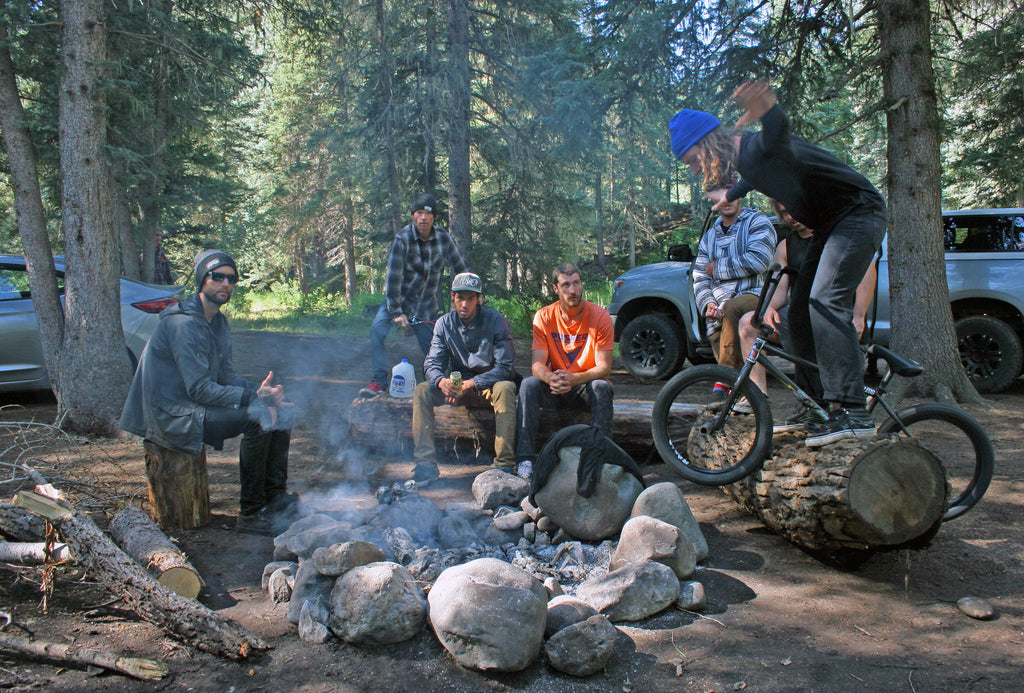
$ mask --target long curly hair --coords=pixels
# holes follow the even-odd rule
[[[702,183],[705,191],[710,191],[722,187],[730,187],[740,178],[736,167],[738,162],[738,152],[733,142],[733,138],[737,134],[734,129],[721,126],[711,131],[696,144],[698,148],[698,159],[702,168]]]

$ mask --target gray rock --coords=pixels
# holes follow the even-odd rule
[[[532,544],[535,540],[537,531],[535,523],[530,522],[523,525],[523,535],[526,540]]]
[[[484,515],[490,514],[484,510],[474,501],[458,501],[449,503],[442,509],[445,516],[453,517],[457,516],[462,517],[471,522]]]
[[[530,520],[529,515],[524,511],[515,511],[499,515],[497,513],[494,518],[494,526],[500,530],[505,531],[516,531],[521,530],[524,524]]]
[[[517,476],[498,469],[490,469],[478,475],[474,480],[472,486],[472,494],[481,508],[493,510],[499,506],[517,504],[530,492],[529,483]]]
[[[429,499],[419,495],[413,494],[400,497],[392,504],[379,507],[377,514],[368,524],[382,529],[402,527],[411,534],[419,544],[435,545],[437,541],[437,532],[439,524],[443,515],[440,509]]]
[[[482,558],[446,569],[437,579],[428,596],[430,622],[440,642],[462,666],[479,670],[518,671],[527,667],[536,659],[541,648],[546,617],[547,592],[540,581],[522,569],[495,558]]]
[[[640,563],[646,560],[655,560],[672,568],[678,578],[686,578],[692,575],[696,566],[696,558],[694,548],[676,526],[647,515],[640,515],[629,519],[623,527],[617,547],[609,565],[610,570],[614,570],[628,563]]]
[[[383,529],[384,543],[387,548],[394,557],[394,561],[402,565],[408,565],[414,558],[417,552],[421,547],[404,527]]]
[[[327,607],[318,599],[314,602],[306,601],[301,608],[298,625],[298,634],[301,641],[319,644],[325,643],[331,637],[331,633],[326,625],[329,615]]]
[[[261,580],[261,588],[267,591],[270,575],[280,568],[291,567],[293,576],[298,567],[297,562],[291,561],[274,561],[265,565]]]
[[[286,546],[292,553],[301,558],[311,557],[314,551],[319,548],[346,541],[350,538],[353,526],[346,522],[335,522],[330,525],[321,525],[293,534],[287,538]]]
[[[407,569],[395,563],[378,562],[353,568],[337,580],[331,592],[329,627],[333,633],[346,642],[364,646],[379,645],[403,641],[416,636],[426,623],[427,605],[423,592]]]
[[[677,527],[692,546],[698,563],[706,558],[708,554],[707,542],[682,492],[676,484],[669,482],[663,482],[651,486],[643,490],[633,505],[632,516],[647,515],[658,519]]]
[[[995,615],[995,611],[989,602],[979,597],[968,596],[962,598],[957,601],[957,606],[960,611],[969,617],[980,620],[992,619]]]
[[[567,595],[553,597],[547,604],[547,622],[545,628],[545,637],[549,637],[568,626],[584,621],[598,613],[596,609],[586,602],[576,597]]]
[[[444,516],[438,524],[438,530],[440,546],[445,549],[461,548],[481,541],[474,528],[472,523],[480,518],[490,521],[489,516],[481,516],[471,519],[461,514]]]
[[[338,577],[357,566],[386,560],[384,554],[377,545],[361,540],[354,540],[318,548],[312,553],[312,560],[321,574],[334,577]]]
[[[567,446],[559,450],[560,461],[553,470],[546,484],[534,496],[536,502],[543,512],[570,535],[588,541],[598,540],[618,534],[631,511],[635,500],[642,490],[641,482],[621,466],[607,464],[603,465],[598,483],[592,496],[586,499],[576,494],[577,474],[580,446]]]
[[[291,565],[287,565],[278,569],[272,573],[268,580],[268,593],[271,600],[274,604],[287,602],[291,600],[292,592],[295,579],[294,569]]]
[[[542,581],[549,595],[549,599],[558,596],[564,595],[564,590],[561,584],[555,577],[549,576]],[[549,611],[549,618],[550,616],[550,609]]]
[[[640,620],[657,613],[674,602],[679,592],[679,580],[669,566],[653,561],[638,564],[631,563],[602,575],[588,579],[577,587],[577,597],[583,600],[615,622]]]
[[[334,583],[334,578],[320,574],[312,560],[307,559],[300,562],[292,589],[292,596],[288,606],[287,617],[290,623],[297,624],[304,602],[319,598],[326,601]]]
[[[703,611],[707,606],[706,593],[703,584],[697,581],[681,581],[679,595],[676,600],[676,606],[680,609],[690,611]]]
[[[560,526],[549,516],[542,516],[536,521],[537,530],[550,534],[556,533]]]
[[[612,657],[618,632],[607,616],[596,614],[585,620],[568,626],[560,630],[550,637],[545,645],[545,651],[550,665],[558,671],[575,676],[582,677],[591,675],[603,669]]]
[[[385,556],[385,560],[397,562],[396,558],[389,545],[383,529],[367,525],[363,525],[353,529],[349,538],[351,541],[365,541],[375,545],[382,550]]]
[[[521,532],[515,531],[502,531],[495,525],[493,519],[489,517],[480,517],[474,523],[474,527],[483,545],[493,547],[503,546],[510,543],[515,543],[521,534]]]

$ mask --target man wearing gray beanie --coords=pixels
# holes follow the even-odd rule
[[[240,511],[236,524],[237,531],[273,535],[286,526],[296,513],[297,495],[287,493],[287,463],[292,419],[290,405],[285,404],[283,386],[273,384],[273,371],[260,383],[242,378],[233,370],[229,326],[220,308],[229,301],[239,276],[235,261],[224,251],[206,250],[195,256],[195,276],[198,292],[161,312],[158,326],[143,352],[121,417],[120,428],[171,450],[197,455],[204,443],[221,450],[224,440],[242,435],[239,451]]]
[[[437,204],[434,195],[421,192],[414,200],[412,207],[413,222],[404,227],[395,237],[388,258],[385,297],[370,328],[370,348],[372,372],[370,384],[359,392],[362,397],[370,397],[387,392],[388,368],[385,340],[393,325],[415,334],[424,356],[429,352],[435,319],[438,313],[438,295],[441,277],[447,265],[457,274],[470,271],[449,232],[434,225]]]

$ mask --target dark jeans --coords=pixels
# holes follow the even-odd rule
[[[247,410],[216,407],[208,407],[204,419],[204,442],[217,449],[221,448],[225,439],[242,435],[239,452],[240,510],[244,515],[254,514],[285,493],[287,485],[287,466],[292,418],[290,406],[277,408],[279,418],[272,428],[269,421],[269,411],[260,407],[251,407]],[[265,419],[261,426],[260,415]]]
[[[370,332],[370,349],[372,373],[371,382],[376,382],[387,388],[390,382],[387,355],[385,347],[385,341],[390,331],[394,325],[392,316],[388,313],[385,300],[381,305],[371,325]],[[428,353],[433,333],[434,322],[416,322],[412,327],[424,356]]]
[[[871,263],[885,233],[887,219],[884,203],[868,201],[842,218],[826,237],[816,235],[793,283],[787,320],[789,329],[783,334],[784,345],[795,354],[818,364],[821,396],[826,400],[848,406],[864,407],[865,403],[863,376],[863,360],[853,319],[856,290]]]
[[[549,385],[539,378],[531,376],[524,379],[520,385],[517,406],[517,435],[516,458],[520,461],[526,459],[536,462],[537,456],[536,436],[542,408],[565,408],[589,411],[591,415],[591,424],[609,438],[612,434],[613,412],[613,386],[608,380],[596,380],[574,387],[570,392],[559,395],[552,394]]]

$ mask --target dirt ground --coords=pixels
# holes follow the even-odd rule
[[[410,641],[369,651],[333,641],[323,645],[303,644],[285,617],[286,605],[273,605],[260,588],[261,571],[272,555],[271,539],[232,531],[237,508],[237,442],[208,456],[214,522],[175,536],[207,582],[200,601],[268,640],[274,649],[245,661],[228,661],[197,652],[135,617],[76,567],[60,568],[44,614],[39,571],[0,564],[0,606],[15,623],[6,630],[133,656],[160,659],[170,666],[170,676],[157,683],[141,683],[120,675],[23,660],[0,653],[0,689],[62,691],[397,691],[737,691],[1018,691],[1024,655],[1024,450],[1024,381],[1018,381],[1011,390],[969,410],[993,436],[997,457],[996,479],[979,507],[942,527],[929,549],[878,554],[853,571],[842,571],[815,560],[764,528],[716,489],[698,487],[676,478],[662,463],[643,466],[648,481],[677,480],[709,540],[710,556],[695,577],[706,585],[709,606],[700,616],[672,608],[643,622],[621,625],[615,656],[606,670],[585,680],[557,674],[541,660],[517,674],[485,675],[459,667],[427,629]],[[339,487],[351,501],[373,503],[364,472],[380,465],[376,473],[384,479],[408,479],[412,462],[377,459],[350,449],[346,442],[346,408],[369,374],[366,339],[240,333],[234,338],[237,370],[255,380],[272,368],[296,405],[298,423],[290,460],[290,488],[303,494]],[[129,440],[39,444],[26,452],[23,440],[37,429],[16,422],[51,423],[56,406],[46,397],[0,398],[0,471],[7,479],[13,454],[46,468],[103,524],[106,511],[124,502],[144,503],[146,494],[141,444]],[[470,480],[485,467],[470,459],[443,466],[441,481],[422,492],[440,504],[470,498]],[[659,386],[633,380],[617,364],[613,377],[618,398],[653,399]],[[973,620],[958,612],[955,601],[964,596],[984,597],[998,614],[989,621]],[[395,341],[393,356],[417,356],[413,339]],[[0,493],[9,498],[12,484],[6,483]]]

